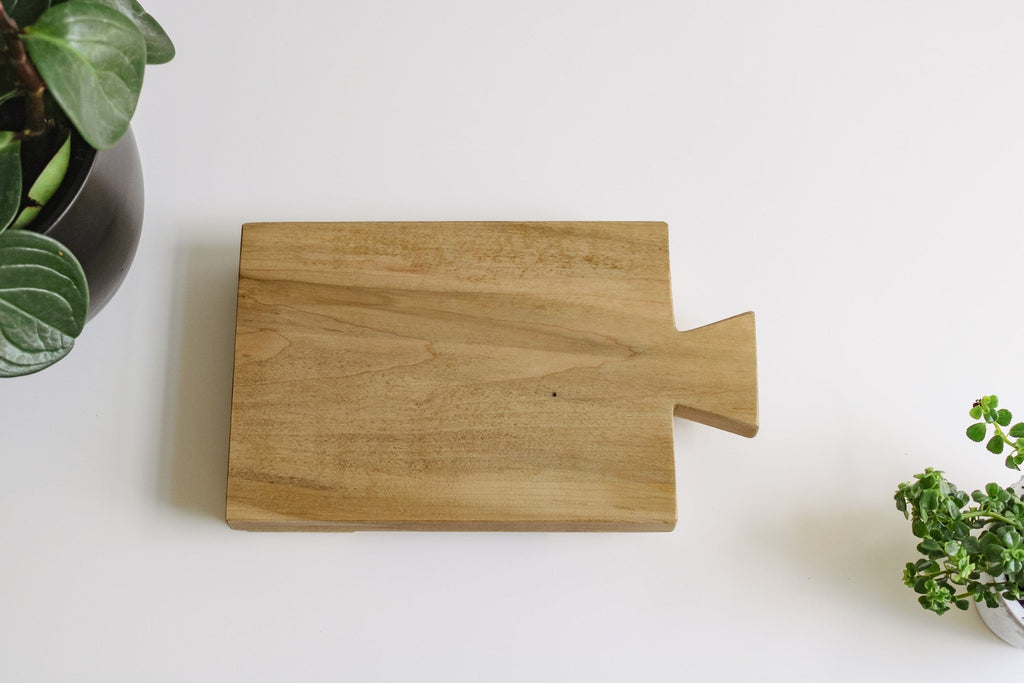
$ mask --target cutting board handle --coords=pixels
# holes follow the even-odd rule
[[[679,385],[686,387],[677,400],[674,413],[678,417],[694,421],[747,437],[752,437],[758,432],[758,396],[755,327],[754,312],[748,312],[692,330],[678,333],[673,343],[675,353],[684,378]]]

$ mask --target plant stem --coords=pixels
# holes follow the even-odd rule
[[[1003,431],[1000,426],[997,422],[993,422],[994,430],[995,434],[999,435],[1006,444],[1012,448],[1016,449],[1015,443],[1009,440],[1007,436]]]
[[[973,518],[983,516],[987,516],[995,520],[1016,526],[1017,522],[996,513],[980,510],[970,510],[961,514],[963,518]]]
[[[948,580],[955,584],[959,582],[953,580],[954,573],[953,570],[939,567],[932,572],[924,573],[920,574],[921,577],[927,579],[941,579]]]
[[[26,124],[22,136],[29,137],[42,134],[46,130],[44,97],[45,84],[35,67],[29,59],[20,37],[20,32],[16,22],[7,14],[0,0],[0,36],[3,42],[2,52],[6,55],[16,78],[26,95]]]

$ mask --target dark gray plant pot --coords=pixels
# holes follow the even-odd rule
[[[68,247],[82,265],[89,287],[90,301],[87,319],[94,317],[108,302],[124,280],[135,254],[141,232],[144,206],[144,192],[141,162],[131,130],[111,149],[96,151],[75,135],[68,173],[60,191],[42,210],[31,228],[56,239]]]

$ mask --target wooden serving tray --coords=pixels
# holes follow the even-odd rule
[[[671,300],[666,223],[270,223],[245,225],[242,231],[226,519],[232,528],[251,530],[672,530],[676,521],[672,414],[750,437],[758,431],[754,318],[751,312],[685,333],[675,330]]]

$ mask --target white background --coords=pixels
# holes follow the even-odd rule
[[[1017,478],[963,435],[971,400],[991,392],[1024,415],[1020,264],[1024,255],[1024,6],[1015,1],[683,2],[150,0],[145,3],[177,42],[176,61],[149,70],[135,125],[148,183],[146,223],[135,265],[117,298],[89,325],[71,356],[46,372],[0,384],[0,681],[427,681],[893,680],[983,680],[1018,670],[1024,654],[995,639],[972,612],[937,617],[920,609],[900,578],[915,542],[891,498],[895,486],[930,464],[968,490]],[[230,531],[223,521],[238,237],[246,220],[616,219],[669,221],[676,324],[684,330],[752,309],[758,316],[761,431],[754,441],[676,420],[679,527],[671,534],[412,533],[262,534]]]

